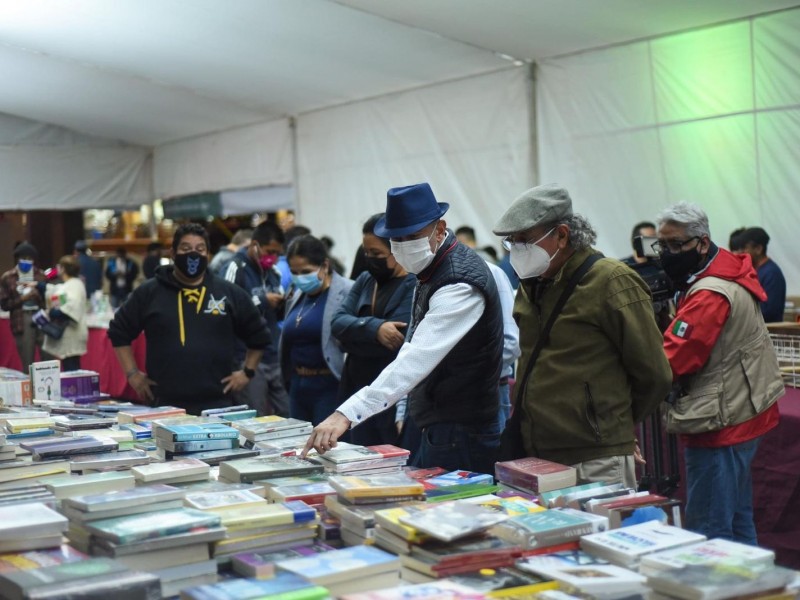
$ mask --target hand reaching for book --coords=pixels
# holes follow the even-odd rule
[[[151,380],[147,375],[137,370],[128,377],[129,384],[135,391],[140,399],[148,404],[153,405],[154,397],[151,386],[157,385],[155,381]]]
[[[337,446],[338,439],[350,428],[351,422],[341,413],[335,412],[315,427],[305,445],[301,453],[301,458],[305,458],[310,450],[314,448],[319,454],[323,454],[327,451]]]

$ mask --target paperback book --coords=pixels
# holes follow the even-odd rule
[[[183,478],[208,479],[210,471],[210,466],[205,462],[192,458],[185,458],[185,459],[160,463],[153,463],[146,465],[133,467],[131,471],[137,481],[146,482],[168,481],[177,478]]]
[[[272,578],[275,574],[275,565],[278,561],[312,556],[333,550],[335,548],[320,542],[286,549],[262,552],[250,552],[237,554],[232,557],[232,567],[235,572],[243,577],[253,577],[259,579]]]
[[[723,539],[713,539],[646,555],[642,557],[640,565],[640,572],[645,575],[652,575],[670,569],[676,569],[691,565],[704,565],[721,563],[732,564],[739,564],[756,568],[767,567],[774,564],[775,553],[771,550]]]
[[[569,512],[559,509],[551,509],[539,512],[519,515],[510,518],[505,522],[491,529],[491,533],[527,549],[545,547],[575,541],[588,534],[607,529],[608,523],[606,517],[599,520],[595,519],[596,515],[590,515],[583,513]]]
[[[491,527],[508,519],[508,515],[481,506],[463,502],[454,501],[438,504],[426,510],[413,513],[399,517],[400,523],[426,534],[436,539],[447,542],[484,531]]]
[[[323,466],[314,462],[296,457],[269,456],[271,457],[256,457],[236,460],[228,462],[222,462],[219,467],[220,478],[233,482],[239,482],[250,483],[254,481],[286,476],[319,474],[323,473]]]
[[[185,508],[152,513],[148,513],[90,522],[85,525],[86,529],[94,535],[111,541],[118,544],[123,544],[180,533],[187,532],[200,527],[218,527],[222,519],[218,514]]]
[[[271,598],[283,600],[321,600],[329,596],[328,590],[321,586],[310,583],[307,579],[300,575],[289,573],[277,573],[275,577],[266,580],[250,579],[231,579],[211,585],[192,587],[182,590],[180,596],[180,600],[241,600]]]
[[[79,496],[65,499],[62,504],[86,512],[94,512],[143,505],[154,504],[165,501],[180,500],[184,497],[184,491],[173,486],[162,484],[151,484],[130,489],[105,493]]]
[[[329,481],[331,486],[343,497],[349,500],[368,497],[375,498],[407,497],[422,496],[424,492],[424,485],[402,473],[366,476],[360,477],[356,476],[336,475],[331,477]]]
[[[792,570],[770,565],[764,566],[747,566],[739,564],[724,563],[689,565],[681,568],[662,571],[647,577],[647,583],[653,590],[670,596],[687,600],[722,600],[730,598],[756,598],[765,593],[779,594],[785,590],[787,585],[796,580],[797,573]]]
[[[186,424],[163,425],[158,427],[154,433],[156,438],[168,442],[186,442],[210,440],[216,440],[233,439],[238,440],[239,432],[226,424],[218,422],[214,423]],[[201,449],[221,449],[219,448],[198,448]]]
[[[576,485],[576,470],[569,466],[534,457],[528,457],[510,461],[498,462],[495,465],[495,475],[498,480],[529,489],[536,493],[540,493]]]
[[[375,573],[391,572],[399,575],[400,563],[397,557],[381,550],[370,546],[355,546],[317,554],[313,556],[289,559],[277,562],[276,566],[278,570],[293,573],[301,576],[319,585],[326,586],[371,575]]]

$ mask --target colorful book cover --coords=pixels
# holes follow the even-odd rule
[[[613,562],[619,562],[626,565],[636,564],[643,555],[684,545],[705,540],[705,536],[673,526],[662,524],[656,521],[649,521],[638,525],[587,535],[581,539],[581,547],[592,553],[598,553],[609,558]]]
[[[181,591],[181,600],[239,600],[251,598],[279,598],[283,600],[321,600],[329,596],[329,592],[323,587],[312,584],[302,576],[290,573],[277,573],[275,577],[263,580],[251,579],[231,579],[210,585],[190,587]]]
[[[203,440],[238,439],[240,433],[235,429],[226,424],[220,423],[202,423],[200,424],[186,424],[182,425],[178,424],[159,426],[156,433],[157,437],[177,442],[185,442]]]
[[[88,558],[79,562],[72,562],[34,569],[6,572],[0,576],[0,586],[6,594],[19,594],[19,597],[27,597],[35,588],[44,586],[61,585],[78,580],[84,580],[103,575],[128,572],[128,567],[110,558]]]
[[[391,571],[399,571],[400,565],[397,557],[374,547],[362,545],[339,549],[319,554],[312,557],[297,558],[276,562],[278,570],[294,573],[321,585],[325,585],[346,579],[352,579],[370,574]]]
[[[496,498],[478,503],[483,507],[501,512],[509,516],[515,516],[540,512],[547,510],[534,501],[518,496],[503,498]]]
[[[234,507],[219,512],[223,523],[229,530],[238,529],[308,523],[315,521],[318,516],[317,511],[302,501],[293,501],[277,504],[269,504],[262,500],[261,505],[238,508]]]
[[[533,573],[537,575],[562,582],[582,592],[590,594],[607,594],[644,592],[647,578],[632,571],[615,565],[600,564],[581,566],[538,566],[524,562],[518,565],[520,569]]]
[[[424,494],[424,488],[422,484],[401,472],[395,474],[363,476],[332,476],[329,481],[331,486],[345,498],[360,497],[414,496]]]
[[[301,500],[309,504],[318,504],[324,502],[325,497],[331,495],[335,495],[336,491],[326,482],[316,482],[296,485],[280,486],[270,486],[267,490],[267,497],[274,501],[278,501],[283,502],[291,500]]]
[[[63,544],[58,547],[24,552],[5,554],[0,555],[0,573],[11,571],[20,570],[37,569],[86,560],[88,556],[66,544]]]
[[[753,566],[753,567],[774,565],[775,553],[771,550],[719,538],[700,542],[643,556],[640,565],[640,573],[649,574],[663,570],[680,568],[688,565],[711,564],[725,562]]]
[[[374,514],[375,523],[405,540],[416,543],[423,543],[431,538],[430,536],[407,524],[401,519],[425,510],[429,510],[434,505],[422,504],[418,504],[391,508],[376,511]]]
[[[528,573],[524,573],[517,569],[502,568],[495,568],[482,569],[466,573],[456,574],[448,576],[449,580],[466,586],[485,594],[490,598],[507,597],[514,597],[524,594],[534,594],[540,591],[558,589],[558,582]]]
[[[430,509],[398,518],[401,523],[429,535],[434,538],[447,542],[472,534],[477,533],[508,519],[508,515],[476,505],[460,502],[447,502],[449,503],[438,504]]]
[[[550,509],[544,511],[514,516],[492,529],[492,534],[527,548],[539,548],[578,540],[582,536],[597,531],[597,525],[590,519],[581,515],[571,514],[555,509]]]
[[[126,544],[132,542],[187,532],[199,527],[217,527],[222,520],[218,514],[205,512],[187,508],[172,510],[162,511],[96,521],[85,524],[85,528],[93,534],[120,544]]]
[[[566,502],[559,502],[558,499],[566,495],[578,492],[584,492],[598,488],[604,487],[603,482],[593,482],[589,483],[567,487],[540,493],[538,499],[539,503],[546,508],[553,508],[559,506],[564,506]]]
[[[59,360],[34,362],[30,366],[31,387],[34,400],[41,400],[56,401],[61,399],[61,369]]]
[[[305,421],[294,418],[286,418],[275,415],[269,415],[235,422],[231,424],[243,434],[249,437],[262,435],[283,430],[290,430],[296,428],[306,429],[311,423]]]
[[[275,574],[275,563],[282,560],[312,556],[333,550],[335,548],[320,542],[282,550],[262,552],[250,552],[237,554],[232,557],[232,566],[234,571],[243,577],[270,578]]]
[[[468,484],[486,484],[490,485],[494,484],[494,476],[490,474],[486,474],[468,471],[456,470],[433,477],[426,480],[427,484],[436,487],[447,487]]]

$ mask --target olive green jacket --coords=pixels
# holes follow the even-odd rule
[[[574,464],[597,458],[633,454],[636,423],[655,411],[668,394],[672,379],[671,370],[663,350],[663,340],[656,324],[648,287],[634,271],[618,260],[603,258],[595,263],[575,289],[552,328],[549,341],[542,350],[528,380],[517,382],[517,393],[524,392],[522,423],[523,440],[528,454],[564,464]],[[553,280],[530,280],[522,282],[515,301],[514,314],[520,328],[521,355],[519,366],[519,375],[523,379],[528,361],[549,315],[572,274],[595,249],[587,249],[574,253]]]

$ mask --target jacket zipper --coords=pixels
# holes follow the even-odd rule
[[[600,428],[597,419],[597,415],[589,384],[588,382],[584,382],[586,401],[586,414],[587,420],[595,435],[595,441],[599,442],[601,439]]]

